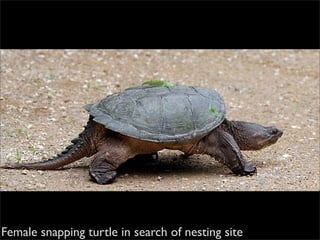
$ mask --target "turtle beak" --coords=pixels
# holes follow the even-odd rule
[[[276,142],[283,134],[283,131],[280,130],[275,127],[267,127],[266,131],[269,136],[268,137],[270,144],[272,144]]]

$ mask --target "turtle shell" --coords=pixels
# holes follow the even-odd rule
[[[164,143],[175,143],[191,141],[202,137],[221,124],[224,119],[226,112],[224,101],[220,94],[216,91],[201,87],[183,86],[157,87],[159,86],[140,86],[129,88],[121,92],[110,95],[98,103],[86,105],[84,108],[94,117],[93,120],[116,132],[132,137],[148,141]]]

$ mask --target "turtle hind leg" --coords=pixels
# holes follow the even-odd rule
[[[225,165],[231,169],[233,173],[240,175],[251,175],[256,173],[256,167],[251,163],[246,160],[242,154],[238,145],[234,139],[230,134],[223,130],[219,128],[217,128],[199,142],[200,147],[201,147],[203,152],[213,156],[216,160]]]
[[[136,152],[132,150],[131,146],[127,144],[118,134],[110,133],[106,137],[98,147],[98,150],[89,166],[89,174],[93,180],[100,184],[108,184],[112,183],[115,179],[117,175],[117,171],[118,167],[129,159],[136,155]]]
[[[92,180],[98,183],[99,184],[109,184],[113,182],[116,177],[117,173],[116,169],[117,167],[115,166],[107,160],[105,156],[107,154],[104,152],[100,152],[95,155],[95,156],[89,167],[89,174]]]

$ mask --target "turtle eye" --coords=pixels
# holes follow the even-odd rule
[[[270,135],[274,135],[277,134],[277,129],[274,127],[266,127],[266,133]]]
[[[272,128],[271,133],[273,134],[277,134],[278,132],[279,131],[275,128]]]
[[[282,135],[283,132],[282,131],[277,129],[278,128],[272,127],[270,127],[270,134],[275,135]]]

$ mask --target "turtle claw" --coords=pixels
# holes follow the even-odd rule
[[[257,171],[256,167],[252,164],[247,162],[244,162],[244,166],[240,168],[239,166],[237,167],[232,169],[233,173],[237,175],[244,176],[250,176],[254,175]]]
[[[243,171],[241,174],[241,176],[252,176],[257,173],[256,169],[255,167],[253,171]]]
[[[245,162],[244,165],[244,169],[240,175],[243,176],[250,176],[254,175],[257,171],[256,167],[253,164]]]
[[[97,171],[89,171],[89,175],[91,176],[92,180],[98,183],[99,184],[109,184],[113,182],[117,174],[117,172],[115,171],[109,171],[105,172]]]
[[[159,160],[159,156],[157,152],[150,154],[141,154],[137,155],[132,159],[138,159],[144,161],[157,161]]]

